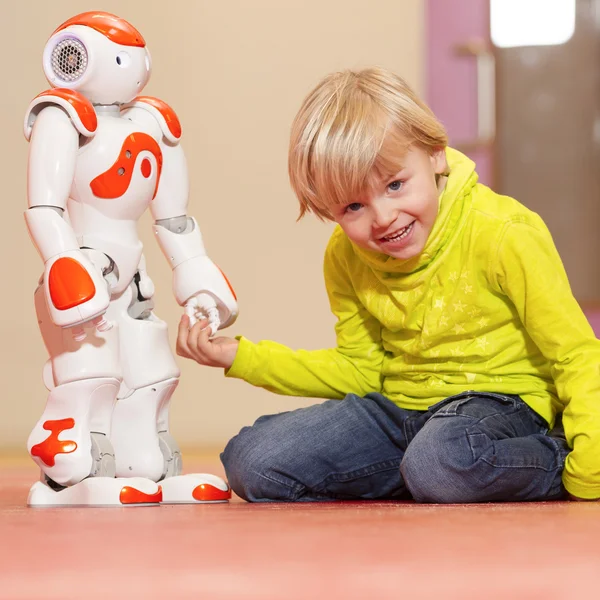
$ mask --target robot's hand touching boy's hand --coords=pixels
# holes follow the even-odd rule
[[[200,320],[206,319],[211,332],[211,336],[215,335],[221,324],[219,312],[215,299],[210,294],[202,293],[192,298],[185,304],[185,314],[189,317],[190,328],[194,326]]]
[[[198,321],[206,319],[212,335],[216,334],[217,330],[226,328],[234,322],[238,313],[237,299],[226,277],[207,255],[198,256],[179,265],[173,270],[173,285],[175,296],[179,304],[185,307],[185,314],[190,318],[190,328]]]
[[[173,266],[173,291],[178,304],[185,308],[185,313],[189,318],[191,327],[199,320],[207,319],[213,336],[219,329],[227,328],[236,320],[238,313],[237,299],[232,287],[225,275],[207,255],[196,219],[192,217],[181,216],[155,222],[155,232],[163,252]]]
[[[239,343],[236,339],[225,337],[215,337],[217,330],[225,328],[234,322],[238,314],[236,297],[228,281],[224,275],[208,257],[202,256],[183,263],[174,270],[174,290],[180,304],[185,304],[185,312],[179,324],[177,343],[177,354],[194,360],[201,365],[228,368],[233,364]],[[199,286],[202,291],[194,294],[182,303],[181,299],[187,297],[189,288],[195,280],[203,283]],[[186,265],[188,270],[177,271]]]
[[[233,338],[221,336],[215,337],[210,337],[208,321],[204,319],[192,325],[187,315],[183,315],[179,324],[176,349],[178,355],[187,358],[194,360],[201,365],[229,369],[232,365],[235,359],[239,345],[239,341]]]

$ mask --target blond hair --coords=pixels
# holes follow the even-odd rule
[[[300,202],[300,218],[310,211],[323,220],[332,220],[330,206],[351,203],[379,180],[391,176],[400,170],[403,156],[411,145],[416,144],[430,153],[437,149],[446,147],[448,141],[444,127],[402,78],[381,68],[370,68],[357,72],[348,70],[331,74],[323,79],[305,99],[292,125],[288,162],[288,169],[291,185]]]

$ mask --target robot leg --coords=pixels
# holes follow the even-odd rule
[[[46,476],[50,486],[58,489],[76,484],[89,476],[115,477],[114,455],[107,436],[110,419],[119,385],[118,379],[109,377],[98,377],[90,379],[69,382],[58,386],[50,390],[45,410],[29,437],[27,447],[31,456]]]
[[[28,501],[29,506],[100,505],[146,504],[159,502],[162,496],[161,490],[154,482],[137,478],[125,480],[115,478],[114,452],[110,440],[112,414],[121,382],[120,368],[118,362],[118,330],[98,331],[93,323],[84,328],[85,339],[81,339],[81,329],[75,335],[72,330],[58,327],[50,321],[42,286],[35,292],[35,305],[40,328],[50,359],[44,369],[44,381],[49,390],[46,406],[42,415],[28,438],[28,451],[42,472],[41,480],[31,488]]]
[[[167,325],[153,313],[153,303],[140,280],[137,278],[119,303],[115,303],[109,319],[117,323],[120,331],[119,343],[123,380],[113,415],[111,439],[115,451],[117,476],[142,476],[160,482],[163,493],[163,502],[222,502],[228,500],[231,494],[229,487],[221,478],[207,474],[181,475],[182,468],[181,451],[169,431],[169,406],[172,395],[178,385],[180,372],[170,347]]]
[[[179,449],[169,434],[167,428],[158,426],[159,416],[168,403],[178,383],[178,379],[174,377],[129,391],[126,395],[119,398],[114,413],[111,439],[116,452],[117,475],[126,477],[131,475],[145,477],[157,482],[167,477],[181,474],[181,455]]]

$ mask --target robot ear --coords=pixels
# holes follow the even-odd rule
[[[44,50],[43,65],[45,76],[54,87],[75,88],[87,70],[89,65],[88,51],[84,42],[81,38],[72,32],[61,32],[51,37],[48,41]]]

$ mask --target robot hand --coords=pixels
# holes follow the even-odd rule
[[[196,322],[203,319],[208,319],[211,332],[211,337],[215,335],[221,324],[220,316],[215,299],[210,294],[202,293],[189,299],[185,306],[185,312],[190,320],[190,327],[193,327]]]
[[[73,336],[79,342],[86,337],[82,327],[84,323],[91,322],[102,332],[112,327],[103,317],[110,303],[110,296],[107,284],[97,266],[81,250],[70,250],[46,262],[43,280],[45,296],[51,320],[58,326],[65,328],[73,328]]]
[[[217,266],[206,255],[195,257],[180,264],[173,270],[173,285],[175,296],[179,304],[184,307],[192,325],[198,320],[207,318],[213,335],[220,329],[226,328],[234,322],[238,313],[237,301],[234,293],[227,279]]]

